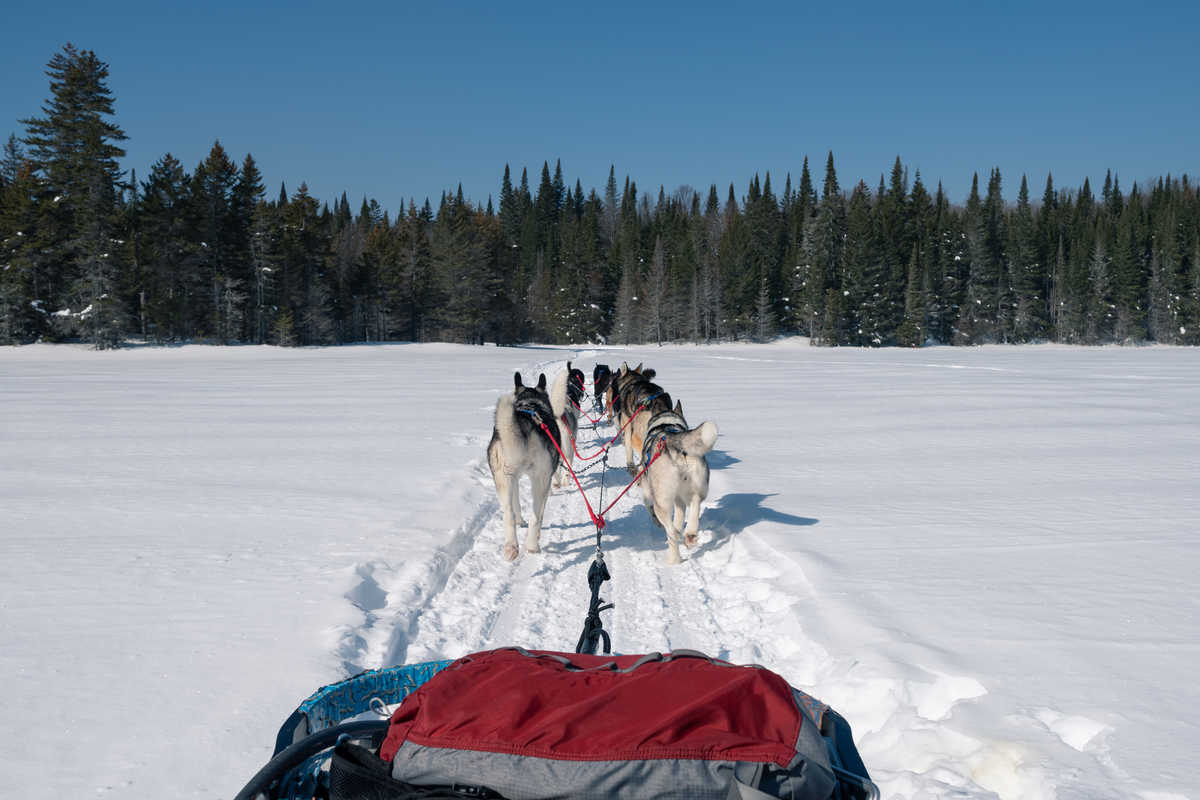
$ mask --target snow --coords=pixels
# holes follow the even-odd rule
[[[610,513],[604,544],[612,572],[605,623],[622,653],[692,647],[736,661],[765,663],[848,717],[865,760],[887,798],[1200,798],[1197,656],[1200,472],[1200,351],[1165,347],[1076,349],[1058,346],[875,350],[809,348],[803,339],[770,344],[628,348],[515,348],[409,345],[308,349],[182,347],[99,352],[59,344],[0,349],[0,682],[0,750],[12,797],[230,797],[269,756],[277,728],[301,699],[349,670],[451,656],[503,643],[571,650],[582,627],[594,535],[575,489],[555,491],[548,504],[541,553],[502,563],[498,511],[484,456],[495,401],[519,368],[528,380],[572,360],[589,375],[593,363],[647,362],[694,426],[709,418],[721,426],[700,542],[677,568],[664,565],[665,543],[632,490]],[[607,473],[608,499],[629,479],[617,468]],[[581,478],[595,500],[601,473]]]

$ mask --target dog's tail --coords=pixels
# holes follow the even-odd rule
[[[568,399],[568,395],[567,391],[568,387],[569,371],[562,371],[556,376],[552,385],[549,396],[551,409],[556,419],[559,419],[565,411]]]
[[[718,435],[717,425],[713,422],[708,421],[703,423],[695,429],[668,437],[668,444],[685,455],[694,456],[703,456],[712,450]]]
[[[519,434],[516,424],[513,396],[507,393],[500,397],[496,407],[495,416],[495,427],[502,445],[508,453],[515,453],[519,451]]]

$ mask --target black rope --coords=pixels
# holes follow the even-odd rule
[[[588,571],[588,583],[592,594],[584,627],[576,648],[576,653],[595,655],[601,642],[603,643],[603,654],[611,653],[611,640],[608,632],[604,630],[600,613],[613,608],[615,604],[609,603],[605,604],[599,593],[602,583],[611,578],[602,554],[599,549]]]

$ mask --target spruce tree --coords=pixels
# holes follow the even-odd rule
[[[230,275],[248,295],[248,306],[242,311],[247,321],[240,336],[244,338],[252,333],[252,327],[257,316],[257,301],[259,279],[256,255],[259,248],[254,241],[255,232],[255,217],[258,207],[263,201],[265,190],[261,174],[253,157],[248,153],[244,159],[230,198],[231,222],[231,254]]]
[[[904,316],[896,334],[896,342],[902,346],[918,347],[924,344],[927,334],[927,299],[929,292],[928,272],[922,268],[918,245],[914,242],[908,265],[907,274]]]
[[[602,222],[602,234],[607,245],[611,247],[614,242],[619,211],[617,196],[617,183],[615,177],[615,165],[610,164],[610,169],[605,186]]]
[[[11,134],[0,152],[0,191],[16,182],[19,174],[27,162],[23,147],[15,134]]]
[[[934,199],[934,217],[931,247],[932,251],[928,259],[931,276],[932,293],[927,299],[930,310],[929,336],[935,341],[945,344],[953,344],[957,337],[957,327],[964,295],[967,253],[966,238],[962,230],[962,221],[951,206],[940,181]]]
[[[146,302],[145,314],[148,336],[157,341],[170,341],[193,334],[189,312],[196,299],[194,295],[195,286],[189,277],[196,267],[198,246],[191,218],[190,179],[179,161],[168,153],[152,165],[148,178],[142,185],[140,224],[142,259],[144,265]]]
[[[230,334],[240,330],[240,315],[229,313],[233,305],[229,298],[241,292],[242,286],[234,271],[237,234],[232,205],[233,190],[237,180],[238,171],[219,141],[215,141],[207,157],[193,173],[191,191],[199,245],[197,252],[198,268],[193,276],[193,298],[200,301],[193,306],[193,324],[200,334],[228,343]]]
[[[45,116],[21,120],[28,132],[23,142],[30,147],[29,157],[43,188],[39,198],[39,264],[39,290],[46,294],[33,300],[48,306],[67,305],[56,318],[66,326],[68,334],[78,333],[97,348],[117,347],[128,326],[127,312],[119,292],[121,266],[116,245],[118,226],[118,188],[122,175],[117,160],[126,154],[116,143],[127,139],[123,131],[109,119],[113,114],[113,97],[107,86],[108,66],[91,51],[80,51],[69,43],[47,64],[52,98],[41,108]]]
[[[1026,342],[1045,338],[1048,330],[1046,293],[1047,275],[1045,265],[1039,258],[1032,208],[1030,204],[1027,180],[1023,174],[1019,191],[1017,206],[1012,215],[1009,231],[1008,257],[1014,297],[1013,337],[1016,342]]]
[[[22,161],[14,168],[4,165],[4,184],[0,192],[0,345],[14,344],[31,341],[42,327],[42,315],[33,301],[39,294],[35,281],[37,276],[34,230],[37,218],[36,196],[39,188],[30,163]],[[20,155],[10,139],[8,152]]]
[[[845,300],[847,338],[838,340],[838,344],[880,346],[891,333],[885,329],[887,313],[882,287],[885,277],[883,249],[880,245],[877,224],[880,214],[873,209],[870,190],[861,180],[852,192],[848,212],[845,242],[842,252],[841,277]]]
[[[1096,237],[1092,256],[1088,266],[1088,271],[1090,282],[1090,293],[1086,307],[1086,325],[1085,342],[1089,344],[1101,344],[1111,340],[1115,321],[1115,308],[1112,291],[1113,287],[1111,264],[1104,242],[1103,235]]]

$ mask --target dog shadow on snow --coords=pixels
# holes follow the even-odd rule
[[[750,493],[730,493],[722,496],[716,505],[702,510],[700,529],[711,533],[711,537],[695,548],[685,551],[685,558],[694,558],[721,546],[734,535],[759,522],[802,527],[818,525],[818,519],[791,514],[763,506],[763,502],[774,494]],[[603,536],[605,549],[627,548],[639,551],[666,551],[666,539],[664,531],[653,523],[645,509],[639,506],[631,513],[606,521]],[[542,542],[546,550],[575,556],[569,565],[589,561],[595,553],[595,533],[590,521],[571,524],[546,526],[545,530],[569,531],[568,537]]]
[[[792,526],[811,526],[819,523],[818,519],[790,514],[765,507],[762,502],[776,494],[748,493],[731,493],[721,496],[717,505],[702,510],[700,525],[701,531],[711,531],[713,537],[690,552],[695,557],[718,547],[726,540],[756,523],[763,522]]]

